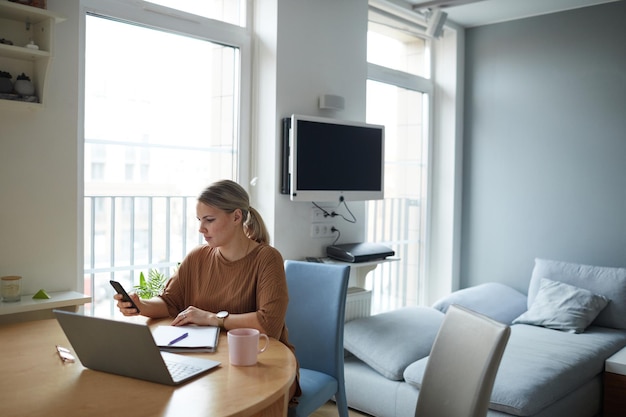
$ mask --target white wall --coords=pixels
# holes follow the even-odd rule
[[[526,292],[535,257],[609,266],[626,266],[626,55],[624,51],[626,2],[614,2],[587,8],[468,30],[466,36],[466,127],[465,132],[462,261],[462,287],[489,281],[505,282]]]
[[[259,176],[258,186],[252,188],[253,199],[263,214],[275,212],[268,224],[272,231],[273,242],[286,259],[299,259],[305,256],[322,256],[324,248],[334,239],[310,239],[310,217],[311,203],[291,203],[288,196],[279,194],[280,174],[280,120],[294,113],[333,117],[350,120],[365,121],[365,104],[367,70],[366,61],[367,3],[363,0],[273,0],[256,3],[255,29],[260,35],[257,47],[259,78],[257,97],[258,146],[252,176]],[[364,203],[351,201],[350,208],[359,220],[356,226],[338,219],[334,222],[341,231],[341,243],[364,240]],[[318,97],[323,94],[335,94],[345,98],[346,105],[343,111],[321,111],[318,107]]]
[[[66,17],[66,21],[56,25],[56,52],[49,74],[45,109],[38,111],[15,110],[0,108],[0,275],[23,275],[23,292],[32,294],[41,288],[51,291],[75,289],[82,278],[82,265],[77,244],[79,211],[83,199],[79,197],[78,160],[77,126],[78,66],[78,0],[48,0],[48,8]]]

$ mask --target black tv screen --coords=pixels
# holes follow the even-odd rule
[[[384,126],[297,115],[291,116],[289,160],[290,192],[291,199],[295,201],[316,201],[363,200],[382,199],[384,195]]]

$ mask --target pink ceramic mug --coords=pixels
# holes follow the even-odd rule
[[[247,328],[241,328],[228,331],[229,360],[232,365],[239,366],[249,366],[257,364],[257,355],[265,351],[269,344],[269,339],[267,335],[260,333],[257,329]],[[265,339],[265,345],[259,350],[259,339],[261,338]]]

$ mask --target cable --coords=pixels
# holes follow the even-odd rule
[[[319,206],[317,203],[313,202],[311,203],[317,208],[323,212],[324,217],[332,217],[334,216],[325,209]]]
[[[335,245],[339,239],[341,235],[341,234],[340,230],[333,226],[331,229],[331,232],[336,232],[337,234],[337,238],[334,240],[332,245]]]
[[[330,212],[324,208],[320,207],[316,202],[312,202],[313,205],[323,213],[324,218],[329,217],[335,217],[339,216],[344,220],[350,223],[356,223],[357,219],[356,218],[349,208],[344,198],[340,196],[340,203]],[[351,219],[347,218],[343,215],[335,211],[342,203],[350,215]]]
[[[334,211],[330,214],[332,217],[339,216],[346,221],[352,223],[356,223],[357,219],[356,218],[349,208],[344,198],[342,197],[341,196],[340,201],[340,203],[336,206],[339,207],[343,202],[343,204],[350,215],[352,219],[349,219],[342,215]]]

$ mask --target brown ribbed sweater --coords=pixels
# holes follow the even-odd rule
[[[260,244],[242,259],[233,262],[225,260],[217,250],[207,245],[197,247],[188,254],[180,265],[175,275],[169,280],[161,297],[167,305],[170,316],[174,317],[189,306],[216,313],[223,310],[233,314],[256,312],[259,321],[269,336],[278,339],[295,353],[295,347],[289,343],[285,319],[289,299],[283,260],[278,250],[266,244]],[[299,385],[296,379],[292,392],[300,394]]]
[[[191,251],[186,257],[168,283],[161,297],[167,305],[170,316],[175,316],[188,307],[193,306],[206,311],[217,312],[224,310],[234,314],[257,312],[258,319],[269,336],[280,340],[288,345],[286,337],[285,318],[288,302],[288,294],[282,256],[276,249],[268,245],[259,245],[242,259],[231,262],[224,259],[218,251],[207,245],[202,245]]]

